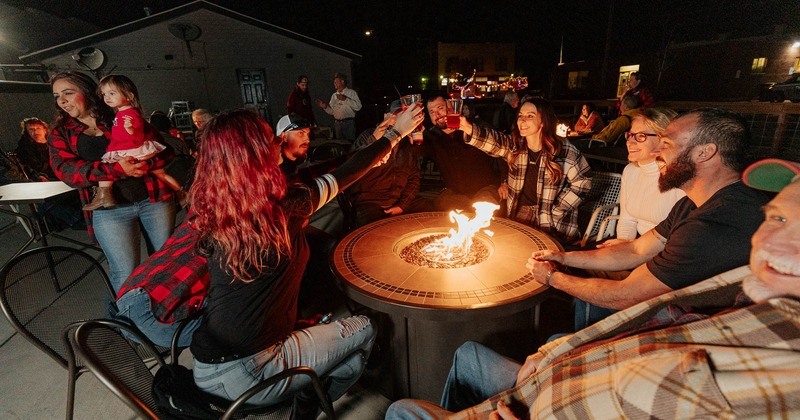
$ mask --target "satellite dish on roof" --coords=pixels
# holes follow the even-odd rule
[[[171,34],[177,38],[186,41],[193,41],[197,39],[202,34],[201,29],[197,25],[189,23],[172,23],[168,25],[168,29]]]
[[[106,61],[106,57],[103,51],[94,47],[82,48],[77,54],[72,55],[72,59],[81,65],[92,71],[96,71],[103,67]]]
[[[189,23],[172,23],[168,25],[168,29],[171,34],[177,38],[185,41],[189,55],[192,56],[192,52],[190,42],[196,40],[200,36],[202,32],[199,26]]]

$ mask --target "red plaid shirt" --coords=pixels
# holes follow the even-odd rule
[[[190,214],[167,241],[161,250],[152,255],[128,277],[118,293],[118,298],[133,289],[142,288],[146,290],[151,299],[151,308],[156,319],[163,323],[172,324],[192,317],[202,305],[209,285],[209,272],[205,257],[197,254],[195,246],[198,233],[189,226]]]
[[[91,187],[101,180],[115,180],[127,177],[124,171],[118,163],[104,163],[100,161],[88,161],[81,158],[77,150],[77,143],[79,135],[84,131],[85,127],[72,118],[68,118],[61,127],[56,127],[48,137],[48,142],[50,154],[50,163],[57,177],[67,184],[78,189],[83,204],[89,203],[91,199]],[[150,201],[155,202],[166,200],[172,196],[172,190],[155,176],[148,172],[143,178],[148,190]],[[171,160],[173,153],[171,147],[167,149],[148,161],[149,169],[162,169]],[[145,123],[145,133],[154,136],[160,143],[164,143],[162,137],[150,124]],[[92,212],[84,212],[90,238],[95,241],[92,223]],[[102,130],[106,137],[110,138],[111,132],[98,120],[98,128]]]

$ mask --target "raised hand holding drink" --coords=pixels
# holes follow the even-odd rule
[[[463,99],[446,99],[446,115],[447,127],[450,129],[458,129],[460,126],[460,119],[462,111],[463,103]]]
[[[416,104],[421,104],[422,102],[421,94],[410,94],[410,95],[401,96],[400,100],[403,111],[404,110]],[[411,143],[417,145],[421,145],[423,142],[422,126],[420,125],[414,129],[410,135]]]

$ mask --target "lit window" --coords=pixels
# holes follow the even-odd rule
[[[567,84],[568,90],[574,91],[579,90],[585,90],[588,86],[588,71],[576,71],[574,72],[569,72],[568,77],[568,82]]]
[[[790,73],[800,72],[800,57],[796,57],[794,60],[794,61],[791,71],[790,69]]]
[[[764,73],[766,68],[767,60],[764,56],[759,58],[754,58],[753,61],[752,66],[751,73]]]

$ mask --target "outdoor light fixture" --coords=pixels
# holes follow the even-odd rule
[[[800,41],[797,41],[793,43],[791,48],[796,49],[794,48],[799,48],[800,46]]]

